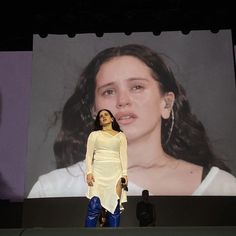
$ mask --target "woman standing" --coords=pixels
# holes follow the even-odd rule
[[[107,213],[107,219],[106,226],[111,227],[118,227],[120,222],[120,208],[122,208],[122,203],[127,201],[126,197],[126,193],[122,188],[121,178],[125,178],[125,186],[128,182],[127,173],[127,142],[126,137],[121,130],[112,113],[109,110],[103,109],[98,112],[96,117],[94,130],[90,134],[87,141],[86,164],[86,178],[88,186],[88,191],[86,196],[90,199],[85,223],[85,227],[96,227],[99,216],[103,208],[104,208]]]

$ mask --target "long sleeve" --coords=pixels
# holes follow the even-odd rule
[[[92,173],[93,171],[92,172],[92,167],[93,157],[95,149],[95,132],[91,132],[88,138],[87,143],[86,158],[85,157],[86,169],[86,174]]]
[[[123,175],[127,175],[127,167],[128,163],[127,148],[127,141],[126,136],[122,133],[121,137],[120,152],[120,156],[122,168],[122,173]]]

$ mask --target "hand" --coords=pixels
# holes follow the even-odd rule
[[[93,186],[93,182],[95,182],[95,181],[94,177],[92,173],[88,173],[90,174],[87,174],[87,182],[88,186]]]
[[[126,191],[128,191],[128,177],[127,176],[123,176],[121,179],[121,184],[122,188]]]
[[[127,185],[128,185],[128,177],[129,176],[125,175],[121,177],[125,179],[125,183],[122,184]]]

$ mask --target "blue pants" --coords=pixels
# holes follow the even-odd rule
[[[98,197],[95,197],[91,198],[88,205],[87,214],[85,222],[85,227],[96,227],[97,225],[98,220],[99,216],[101,213],[102,208],[100,200]],[[118,203],[114,213],[107,212],[106,227],[119,227],[120,221],[120,212],[119,201],[118,199]]]
[[[119,227],[120,223],[120,206],[119,201],[118,199],[118,203],[115,210],[113,214],[109,212],[107,214],[107,227]]]

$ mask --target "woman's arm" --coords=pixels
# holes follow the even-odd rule
[[[87,143],[87,147],[85,160],[86,166],[86,175],[91,174],[93,172],[92,169],[92,165],[94,152],[95,138],[95,133],[93,132],[91,132],[88,138]]]
[[[122,174],[125,179],[126,179],[126,184],[128,180],[127,177],[127,169],[128,163],[127,146],[127,141],[126,137],[123,132],[121,136],[120,151],[120,155],[122,170]]]

